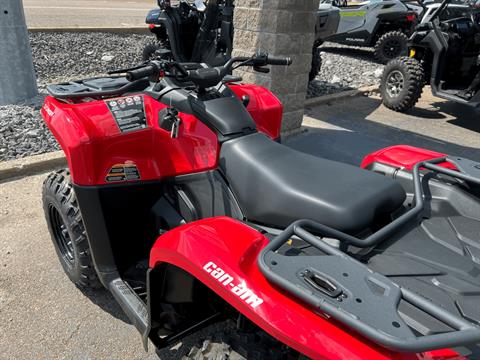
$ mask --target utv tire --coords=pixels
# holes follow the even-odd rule
[[[374,47],[374,56],[376,60],[383,64],[385,64],[389,61],[396,58],[407,55],[407,47],[408,37],[403,33],[399,31],[394,31],[383,34],[377,41]]]
[[[143,61],[147,61],[152,60],[153,57],[156,51],[160,49],[160,45],[156,44],[147,44],[144,48],[142,52],[142,59]]]
[[[311,69],[309,73],[309,82],[313,81],[317,76],[320,72],[322,64],[322,62],[321,53],[319,48],[315,46],[313,49],[312,54],[312,62]]]
[[[99,288],[101,285],[94,267],[81,214],[71,182],[68,170],[60,170],[50,174],[44,182],[42,196],[45,215],[53,243],[61,264],[66,274],[73,283],[80,288]]]
[[[381,81],[380,90],[383,102],[386,107],[395,111],[403,112],[413,107],[421,96],[425,82],[424,77],[424,71],[420,62],[414,58],[402,57],[397,59],[390,61],[385,67]]]

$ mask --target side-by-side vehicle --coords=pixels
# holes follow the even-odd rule
[[[425,85],[429,84],[434,96],[459,103],[476,107],[480,104],[480,27],[478,5],[452,4],[452,0],[445,0],[437,6],[430,5],[424,19],[416,28],[408,43],[409,56],[402,57],[392,60],[386,65],[381,82],[380,89],[384,105],[393,110],[402,112],[414,107],[421,95]]]

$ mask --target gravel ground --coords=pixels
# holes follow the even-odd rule
[[[57,150],[59,149],[58,144],[51,134],[40,116],[39,110],[44,98],[44,94],[40,94],[39,96],[24,104],[0,106],[0,161],[15,159],[30,155],[35,155]]]
[[[5,106],[0,106],[0,162],[51,151],[58,150],[58,145],[44,124],[38,111],[46,94],[45,88],[47,84],[104,74],[107,70],[132,66],[139,62],[142,49],[148,43],[152,41],[152,35],[132,35],[97,33],[31,33],[30,38],[35,68],[41,95],[27,103]],[[315,97],[378,83],[383,66],[374,62],[372,51],[368,49],[342,46],[326,42],[321,49],[323,64],[320,76],[309,85],[308,97]]]
[[[38,80],[41,85],[68,80],[103,74],[108,70],[132,66],[141,61],[141,53],[144,46],[153,40],[152,35],[133,35],[98,33],[30,33],[30,39],[35,68]]]
[[[378,84],[383,71],[383,65],[375,62],[373,55],[373,49],[347,46],[327,42],[321,46],[322,67],[319,75],[316,80],[312,81],[309,86],[307,97],[311,98],[367,86]]]
[[[47,84],[103,74],[110,69],[132,66],[139,62],[143,47],[153,39],[151,35],[132,35],[97,33],[30,33],[30,39],[40,95],[25,103],[14,105],[0,106],[0,161],[10,160],[32,155],[58,150],[59,146],[44,124],[39,111],[46,93],[45,88]]]

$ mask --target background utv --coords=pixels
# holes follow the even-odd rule
[[[414,106],[420,97],[426,84],[430,84],[433,95],[452,101],[472,106],[478,106],[480,102],[480,36],[479,11],[477,6],[450,4],[451,0],[445,0],[440,4],[428,5],[425,17],[417,27],[408,44],[409,57],[402,57],[393,60],[386,65],[381,81],[380,88],[384,106],[397,111],[406,111]]]
[[[205,6],[202,0],[198,0],[193,3],[185,1],[172,5],[169,0],[158,0],[159,8],[151,10],[147,15],[146,22],[155,36],[157,41],[146,46],[143,52],[143,60],[150,60],[157,50],[157,55],[162,54],[164,58],[168,58],[183,62],[203,62],[211,66],[224,65],[230,58],[232,53],[234,29],[233,24],[234,0],[209,0]],[[309,82],[316,78],[321,68],[321,60],[317,42],[312,45],[312,62],[309,74]]]
[[[384,63],[406,53],[408,37],[412,32],[417,20],[417,12],[405,2],[398,0],[371,0],[358,3],[348,3],[347,1],[323,0],[320,5],[316,27],[316,46],[320,45],[326,41],[356,46],[374,47],[374,57],[380,62]]]

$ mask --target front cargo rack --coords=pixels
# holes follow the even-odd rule
[[[150,85],[149,81],[146,79],[142,79],[130,82],[123,76],[109,76],[107,77],[97,77],[67,82],[58,84],[48,85],[47,90],[50,95],[57,99],[63,100],[67,100],[87,98],[99,98],[120,96],[126,93],[142,91]]]
[[[408,352],[420,352],[476,343],[480,342],[480,327],[436,304],[422,296],[398,284],[381,274],[373,271],[364,264],[324,241],[321,236],[339,240],[343,243],[363,247],[370,247],[379,243],[410,220],[417,218],[424,208],[424,199],[420,171],[426,169],[480,185],[480,164],[461,158],[444,157],[418,163],[413,167],[414,195],[413,199],[415,206],[383,228],[365,239],[355,237],[310,220],[300,220],[295,222],[274,238],[261,252],[258,260],[259,268],[268,280],[313,307],[317,313],[330,317],[346,325],[377,344],[395,351]],[[452,330],[447,332],[423,335],[411,329],[399,313],[400,301],[405,301],[417,309],[449,326]],[[321,251],[323,255],[293,256],[283,255],[277,252],[280,248],[290,240],[294,235]],[[447,161],[456,166],[457,170],[448,169],[438,165]]]

